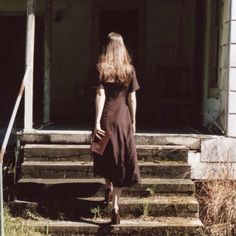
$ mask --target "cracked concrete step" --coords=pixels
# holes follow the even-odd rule
[[[18,132],[17,134],[22,144],[28,143],[29,144],[72,144],[89,144],[91,139],[91,131],[59,130],[35,130],[31,131]],[[144,145],[150,144],[154,145],[158,144],[159,145],[183,145],[188,148],[197,150],[200,149],[201,140],[217,137],[213,135],[191,134],[183,134],[175,133],[177,134],[163,133],[136,133],[135,135],[136,143]]]
[[[65,200],[72,197],[92,197],[90,196],[103,197],[104,195],[104,180],[99,178],[100,179],[20,179],[17,184],[17,193],[18,199],[32,201],[39,201],[43,197],[50,195],[62,195]],[[123,197],[146,197],[152,195],[158,194],[167,195],[193,195],[195,190],[195,186],[192,180],[188,179],[142,179],[142,184],[131,187],[124,188],[122,194]]]
[[[180,217],[199,217],[199,205],[197,201],[194,197],[186,196],[153,196],[155,197],[143,198],[121,198],[119,206],[120,206],[120,213],[122,217],[127,218],[135,218],[139,217],[143,215],[148,216],[153,216],[157,217],[161,216]],[[39,213],[41,209],[42,214],[47,216],[51,218],[57,219],[61,216],[66,219],[72,218],[73,219],[78,219],[81,217],[93,217],[96,210],[102,217],[109,217],[111,209],[111,205],[104,205],[104,199],[95,197],[87,198],[77,198],[66,200],[56,195],[52,196],[47,196],[47,198],[43,198],[39,204],[35,203],[35,210]],[[28,208],[32,209],[32,202],[22,202],[16,201],[14,207],[17,212],[19,212]]]
[[[90,161],[91,157],[90,146],[88,145],[78,145],[46,144],[25,144],[23,150],[24,160],[35,161]],[[139,160],[148,161],[169,161],[167,160],[174,161],[182,161],[187,162],[187,158],[188,152],[187,148],[185,146],[167,145],[136,145],[137,149],[138,157]]]
[[[131,220],[127,220],[121,219],[121,225],[112,225],[108,224],[109,219],[99,219],[95,220],[91,219],[83,219],[79,222],[65,221],[52,221],[50,220],[28,221],[27,224],[28,227],[33,227],[38,230],[42,233],[47,233],[53,236],[59,236],[70,235],[77,236],[81,235],[94,236],[114,236],[112,235],[121,236],[127,235],[144,236],[166,236],[164,235],[173,236],[203,236],[203,226],[201,222],[198,218],[187,218],[167,217],[160,217],[147,220],[143,219]]]
[[[48,162],[38,161],[33,162],[29,161],[25,161],[21,166],[21,178],[93,178],[93,164],[88,162],[52,162],[46,161]],[[190,178],[191,171],[191,167],[189,164],[185,163],[172,162],[168,161],[168,162],[159,163],[147,162],[143,162],[139,163],[140,171],[142,178],[149,178],[153,177],[158,178],[171,178],[177,179]]]

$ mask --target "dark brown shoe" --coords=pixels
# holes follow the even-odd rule
[[[119,211],[116,213],[114,208],[111,213],[111,224],[117,225],[120,224],[120,216]]]
[[[112,198],[112,193],[111,188],[106,188],[105,190],[105,194],[104,203],[107,205],[111,202]]]

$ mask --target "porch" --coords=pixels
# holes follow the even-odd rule
[[[25,101],[25,113],[22,106],[17,122],[26,132],[31,129],[92,130],[94,117],[94,89],[92,89],[94,77],[92,72],[94,68],[106,34],[111,31],[118,31],[123,35],[128,48],[132,55],[141,87],[138,93],[137,132],[152,133],[200,133],[227,134],[227,107],[225,85],[227,81],[226,66],[227,58],[223,57],[227,35],[225,23],[227,17],[229,5],[225,2],[215,1],[200,1],[190,0],[170,2],[166,1],[138,0],[110,1],[101,0],[79,1],[72,0],[68,1],[59,0],[54,2],[48,1],[36,1],[36,25],[34,75],[34,82],[26,88],[26,94],[30,95]],[[10,6],[15,10],[3,9],[0,17],[13,26],[19,23],[19,13],[16,13],[17,6],[23,14],[25,5],[17,3]],[[24,61],[21,52],[16,52],[15,57],[23,68]],[[24,41],[25,36],[23,26],[21,31],[15,33]],[[11,78],[15,78],[20,74],[13,71]],[[24,119],[25,126],[21,126]],[[14,82],[9,80],[10,85]],[[7,32],[3,31],[2,35]]]

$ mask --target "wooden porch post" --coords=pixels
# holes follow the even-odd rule
[[[52,26],[51,28],[52,22],[52,1],[50,0],[45,0],[45,28],[44,47],[44,107],[43,122],[45,123],[49,123],[50,121],[50,89],[51,65],[51,32]]]
[[[27,0],[27,23],[26,44],[26,68],[29,68],[29,79],[26,85],[25,90],[25,96],[24,109],[25,107],[24,116],[24,130],[32,130],[33,128],[33,82],[34,62],[34,54],[35,34],[35,12],[36,0]]]

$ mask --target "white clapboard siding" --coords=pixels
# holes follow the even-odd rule
[[[228,97],[228,88],[229,66],[229,54],[230,42],[229,38],[230,34],[230,8],[231,10],[230,0],[221,0],[221,18],[220,37],[220,41],[219,45],[220,47],[219,54],[220,52],[219,59],[219,82],[218,86],[219,90],[219,97],[220,101],[219,114],[220,119],[219,120],[222,129],[226,131],[227,127],[227,121],[228,115],[227,117]]]
[[[232,137],[236,137],[236,0],[231,0],[231,14],[230,25],[231,23],[230,32],[230,49],[229,76],[229,88],[228,97],[229,101],[228,114],[228,135]]]

